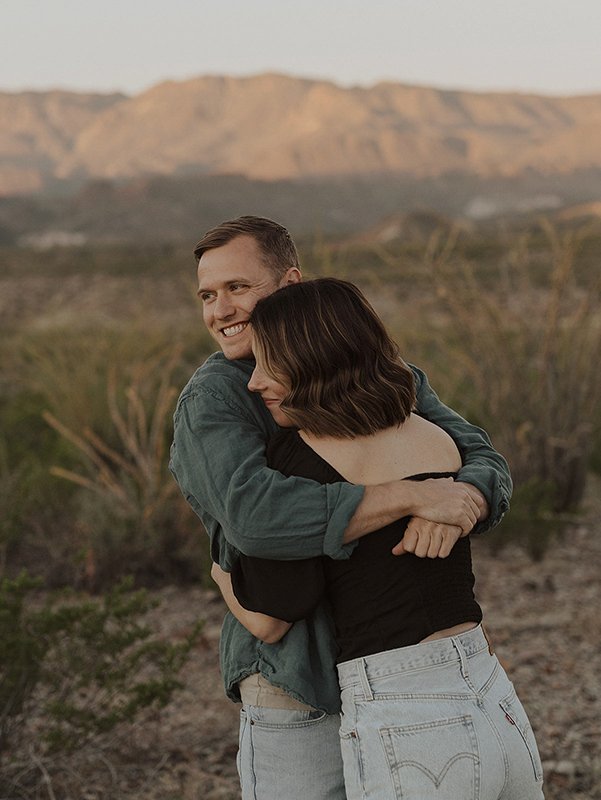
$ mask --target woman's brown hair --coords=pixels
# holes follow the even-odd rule
[[[273,377],[292,387],[281,406],[295,426],[314,434],[346,438],[373,433],[402,423],[411,412],[416,399],[413,373],[400,357],[397,345],[389,336],[380,318],[357,287],[348,282],[332,278],[323,278],[286,286],[258,302],[251,316],[255,348]]]

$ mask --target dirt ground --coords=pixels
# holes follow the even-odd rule
[[[483,606],[486,623],[499,656],[515,684],[535,729],[545,769],[546,800],[595,800],[601,797],[601,569],[601,530],[599,523],[601,500],[595,500],[587,523],[576,524],[550,545],[542,561],[533,562],[519,546],[508,546],[495,554],[483,539],[473,544],[478,596]],[[151,619],[163,636],[177,640],[199,615],[205,620],[204,632],[183,675],[185,686],[166,709],[148,714],[135,725],[66,759],[40,758],[34,740],[20,756],[21,770],[10,769],[20,779],[0,799],[43,798],[54,800],[233,800],[240,797],[235,766],[238,708],[224,697],[218,669],[218,636],[224,606],[215,591],[199,588],[167,588],[158,593],[161,604]]]

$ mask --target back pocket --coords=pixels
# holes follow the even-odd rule
[[[480,763],[477,743],[471,716],[453,718],[425,723],[380,729],[380,734],[395,791],[395,797],[404,800],[427,800],[434,797],[440,800],[477,800],[480,780]]]

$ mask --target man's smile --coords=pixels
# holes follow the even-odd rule
[[[227,337],[231,337],[236,335],[242,332],[247,326],[249,322],[241,322],[220,329],[221,334]]]

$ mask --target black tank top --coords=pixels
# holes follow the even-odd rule
[[[236,596],[244,607],[290,621],[306,618],[324,597],[331,607],[339,650],[338,662],[417,643],[436,631],[468,621],[481,622],[482,612],[475,599],[469,537],[460,538],[447,558],[419,558],[411,554],[395,556],[390,551],[402,538],[410,517],[406,517],[361,538],[351,557],[343,561],[322,557],[286,562],[242,556],[232,572],[232,582]],[[288,476],[293,475],[327,483],[344,481],[341,475],[304,442],[295,429],[282,429],[271,438],[267,451],[268,465]],[[425,473],[407,478],[411,480],[454,476],[454,473]]]

